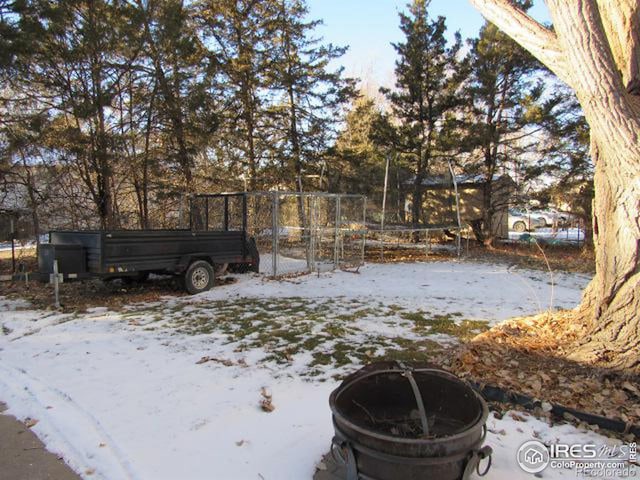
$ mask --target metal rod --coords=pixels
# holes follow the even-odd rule
[[[224,230],[227,231],[229,230],[229,197],[225,195],[224,200]],[[245,230],[244,227],[243,230]],[[208,203],[208,198],[207,201]]]
[[[207,196],[205,199],[205,226],[204,230],[207,231],[208,231],[209,227],[209,199]]]
[[[314,192],[310,191],[306,192],[284,191],[277,191],[279,194],[287,196],[316,197],[337,197],[339,196],[345,198],[361,198],[362,194],[346,194],[340,193],[318,192]],[[212,194],[197,194],[192,196],[197,197],[208,197],[212,198],[216,197],[235,196],[240,196],[244,195],[251,196],[271,196],[274,192],[274,190],[270,191],[263,191],[241,192],[227,192]]]
[[[363,265],[364,261],[366,246],[367,229],[366,220],[367,201],[367,197],[361,197],[363,201],[362,222],[363,230],[362,238],[361,253],[361,260],[360,264]]]
[[[339,249],[340,235],[341,213],[341,201],[340,197],[336,197],[336,203],[335,207],[336,211],[335,214],[335,218],[334,249],[334,269],[339,267],[340,260],[339,259]]]
[[[57,310],[61,307],[59,297],[59,278],[58,261],[54,259],[53,268],[54,277],[53,275],[54,290],[54,297],[55,301],[54,305]]]
[[[384,181],[383,198],[382,205],[381,228],[381,261],[385,260],[384,259],[384,232],[385,222],[386,206],[386,202],[388,182],[388,178],[390,162],[390,153],[386,157],[385,174]]]
[[[429,230],[427,230],[425,236],[425,256],[428,257],[431,252],[430,234]]]
[[[457,256],[460,257],[461,253],[461,221],[459,203],[459,196],[455,174],[452,166],[451,161],[447,161],[448,165],[452,178],[454,189],[455,195],[456,209],[458,226],[457,241],[456,240],[457,248]]]
[[[310,197],[309,206],[309,214],[307,215],[309,227],[308,228],[308,232],[309,238],[307,252],[307,263],[309,271],[311,272],[315,271],[315,264],[316,260],[315,249],[315,230],[316,223],[314,217],[316,212],[317,202],[317,197]]]
[[[406,369],[403,374],[409,381],[415,397],[420,417],[423,433],[425,437],[429,436],[429,429],[428,422],[424,405],[421,393],[413,375],[411,369]]]
[[[272,273],[273,277],[277,277],[278,262],[279,238],[279,195],[277,192],[273,192],[272,197],[273,198],[272,205]]]
[[[12,267],[12,274],[16,274],[16,268],[15,247],[15,236],[16,236],[15,232],[14,219],[12,218],[10,219],[11,241],[11,245]]]
[[[242,198],[242,227],[243,233],[246,233],[247,229],[247,195],[243,193]],[[228,201],[228,197],[225,197],[225,201],[229,202]],[[224,210],[228,211],[228,208]],[[228,224],[228,217],[227,219],[227,224]],[[227,225],[227,229],[228,229],[228,225]]]

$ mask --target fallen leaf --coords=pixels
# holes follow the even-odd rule
[[[263,399],[260,403],[262,410],[268,413],[272,412],[275,410],[275,406],[272,404],[271,400]]]
[[[546,382],[551,382],[551,377],[545,373],[543,372],[539,372],[539,376]]]
[[[511,418],[517,421],[522,422],[526,422],[526,418],[514,412],[511,412],[510,414]]]
[[[25,421],[25,425],[29,428],[31,428],[35,426],[38,422],[38,420],[29,418],[28,417]]]
[[[540,380],[536,378],[529,382],[529,386],[531,387],[534,392],[538,393],[540,392],[542,388],[542,384]]]
[[[270,390],[266,387],[262,387],[260,392],[263,398],[260,402],[260,407],[261,405],[262,410],[269,413],[274,411],[275,407],[272,402],[272,395]]]

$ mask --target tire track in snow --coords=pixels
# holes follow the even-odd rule
[[[18,407],[17,411],[34,410],[33,416],[38,420],[39,430],[50,438],[40,438],[47,446],[51,445],[58,450],[73,469],[82,476],[87,469],[95,469],[95,473],[90,474],[92,479],[99,478],[110,480],[122,479],[133,480],[140,479],[127,457],[117,446],[115,442],[96,418],[64,392],[43,382],[29,374],[23,369],[12,366],[3,361],[0,365],[0,384],[7,386],[6,390],[23,403],[33,408]],[[92,436],[91,444],[96,446],[78,447],[56,424],[61,422],[54,417],[62,418],[65,425],[65,430],[73,429],[81,433],[81,437]],[[58,415],[52,415],[48,413],[47,405],[53,406]],[[105,447],[94,447],[103,443]],[[62,442],[63,446],[55,445]],[[96,459],[95,465],[91,462]],[[8,403],[9,408],[14,407]]]

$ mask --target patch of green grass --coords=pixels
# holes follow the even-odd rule
[[[487,322],[478,320],[459,319],[463,315],[458,312],[443,314],[428,315],[422,311],[414,312],[401,312],[401,317],[414,323],[414,332],[422,334],[443,334],[451,336],[461,340],[467,340],[489,328]]]
[[[424,310],[411,311],[397,304],[385,305],[378,301],[362,301],[358,299],[335,298],[331,299],[307,299],[299,297],[283,298],[241,298],[210,302],[178,304],[167,307],[160,304],[127,312],[126,318],[139,318],[145,330],[169,329],[180,335],[205,335],[218,334],[238,352],[261,349],[265,353],[261,361],[282,365],[291,364],[299,354],[310,354],[304,376],[315,377],[346,367],[362,364],[376,360],[399,360],[409,362],[426,362],[443,347],[427,337],[437,334],[444,334],[460,339],[466,339],[487,328],[486,322],[467,320],[458,312],[436,316]],[[376,333],[375,328],[366,327],[369,321],[384,324],[386,333]]]

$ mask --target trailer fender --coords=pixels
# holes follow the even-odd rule
[[[173,269],[175,274],[181,274],[185,272],[193,262],[197,261],[202,260],[207,262],[213,267],[216,263],[213,258],[209,255],[205,253],[189,253],[191,254],[186,254],[181,257]]]

